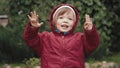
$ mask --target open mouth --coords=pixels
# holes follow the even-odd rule
[[[61,25],[62,28],[68,28],[70,26],[66,25]]]

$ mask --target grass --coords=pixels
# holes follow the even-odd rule
[[[13,63],[8,65],[12,66],[10,67],[13,68],[17,66],[19,66],[23,68],[25,67],[25,64],[21,63]],[[0,64],[0,68],[4,68],[2,67],[6,64]]]
[[[112,55],[105,58],[102,60],[106,60],[108,62],[112,62],[110,61],[117,63],[120,67],[120,53],[118,53],[113,55]]]
[[[118,53],[116,54],[110,55],[99,60],[96,60],[92,58],[91,58],[87,61],[92,64],[92,63],[105,61],[108,62],[112,62],[117,63],[120,67],[120,53]]]
[[[12,68],[16,66],[19,66],[23,68],[24,66],[25,68],[25,64],[20,63],[16,63],[14,64],[9,64],[13,67]]]

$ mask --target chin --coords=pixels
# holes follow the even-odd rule
[[[68,32],[72,29],[59,29],[61,33],[62,32]]]
[[[59,30],[62,32],[69,32],[69,30]]]

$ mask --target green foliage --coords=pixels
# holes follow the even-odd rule
[[[21,38],[21,35],[17,35],[19,34],[17,33],[12,32],[10,28],[3,28],[1,25],[0,27],[0,32],[1,30],[0,35],[0,62],[2,63],[6,63],[6,62],[10,63],[11,62],[20,61],[27,57],[31,57],[29,55],[33,56],[32,55],[31,52],[29,48],[25,46],[25,42],[24,44],[22,38],[21,40],[18,38]],[[18,36],[20,37],[17,37]]]
[[[119,7],[120,1],[111,1],[109,2],[109,0],[5,0],[0,2],[0,14],[8,14],[9,18],[9,23],[7,27],[5,28],[4,29],[1,25],[0,28],[0,61],[1,59],[4,63],[5,62],[4,60],[8,61],[19,60],[30,57],[34,56],[34,53],[30,53],[33,52],[28,48],[27,47],[23,40],[23,32],[26,25],[29,22],[27,16],[31,11],[36,10],[39,16],[39,18],[40,22],[44,22],[44,24],[40,30],[40,32],[46,31],[50,31],[49,19],[51,10],[57,5],[63,3],[68,3],[73,5],[78,9],[80,16],[80,21],[76,30],[77,32],[79,31],[83,31],[83,26],[85,19],[85,14],[89,14],[93,19],[93,23],[95,24],[98,29],[98,30],[100,37],[100,45],[98,49],[92,54],[92,57],[101,58],[110,53],[109,48],[110,47],[112,43],[116,43],[117,42],[113,40],[118,40],[117,35],[118,36],[120,36],[120,33],[114,33],[116,27],[112,25],[115,23],[119,24],[119,15],[120,15],[117,11]],[[111,39],[111,33],[115,35],[112,36],[113,39]],[[113,5],[117,2],[118,3],[117,6]],[[110,4],[109,3],[113,3],[112,6],[113,7],[108,7],[112,5]],[[114,45],[118,45],[120,43],[118,43]],[[111,29],[112,27],[112,31]],[[115,36],[116,34],[117,36]]]
[[[111,33],[110,37],[111,35],[112,46],[110,46],[110,50],[114,52],[120,52],[120,45],[119,47],[120,43],[119,40],[120,42],[120,37],[119,39],[120,35],[120,29],[119,31],[120,25],[120,12],[119,14],[120,10],[119,7],[120,9],[120,0],[114,0],[116,1],[112,0],[104,0],[106,1],[103,0],[103,2],[107,8],[107,12],[109,12],[109,19],[107,19],[113,23],[111,23],[112,25],[110,29],[111,29]]]
[[[32,57],[34,58],[31,58],[28,60],[23,61],[25,62],[27,68],[34,68],[36,66],[40,66],[40,59],[36,58]]]
[[[4,14],[8,14],[9,7],[8,6],[9,0],[1,0],[0,3],[0,15]]]

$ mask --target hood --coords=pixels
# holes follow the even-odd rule
[[[77,10],[78,9],[74,9],[76,8],[70,4],[61,4],[57,6],[52,10],[50,17],[50,24],[52,32],[55,32],[55,28],[53,22],[53,15],[58,8],[62,6],[71,6],[69,7],[73,8],[74,11],[76,15],[76,21],[74,22],[74,26],[73,27],[70,31],[70,33],[74,33],[73,32],[75,29],[78,23],[79,19],[79,14]]]

